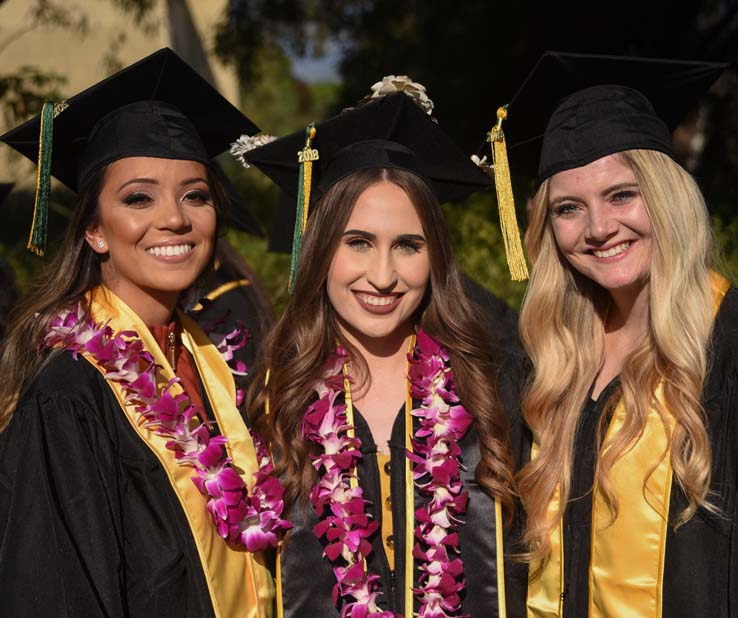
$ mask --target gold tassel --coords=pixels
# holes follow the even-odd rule
[[[317,149],[312,148],[312,142],[316,134],[316,129],[314,123],[310,123],[306,128],[306,138],[305,147],[298,153],[298,162],[300,167],[296,217],[294,229],[289,284],[289,293],[293,294],[302,246],[302,238],[307,224],[312,184],[312,168],[313,162],[319,160],[319,153]]]
[[[311,156],[307,157],[304,163],[303,190],[302,231],[303,235],[308,221],[312,182],[312,171],[313,161],[318,159],[317,150],[312,149]],[[314,139],[316,134],[316,130],[315,126],[311,126],[306,141],[306,149],[310,148]]]
[[[504,132],[502,128],[502,123],[507,117],[507,105],[497,109],[497,124],[488,132],[488,140],[491,144],[492,157],[501,229],[503,237],[507,261],[511,276],[513,281],[523,281],[528,279],[529,275],[521,240],[518,226],[509,170]]]

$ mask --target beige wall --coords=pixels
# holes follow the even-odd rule
[[[238,84],[234,71],[217,62],[213,56],[204,51],[212,48],[213,27],[225,9],[228,0],[156,0],[154,9],[147,19],[148,28],[137,26],[132,18],[108,0],[56,0],[63,6],[74,10],[87,17],[89,29],[85,36],[57,28],[39,27],[21,34],[4,48],[3,43],[7,38],[23,31],[31,22],[27,12],[32,0],[6,0],[0,7],[0,73],[7,75],[23,65],[34,65],[42,69],[53,71],[68,78],[62,91],[65,96],[71,96],[109,75],[111,71],[105,60],[111,53],[123,67],[165,46],[170,46],[198,69],[197,57],[206,58],[217,88],[233,103],[238,105]],[[10,149],[2,145],[0,159],[0,181],[12,180],[27,185],[35,183],[35,167],[21,157],[9,153]],[[0,131],[10,128],[2,126],[3,120],[0,114]]]

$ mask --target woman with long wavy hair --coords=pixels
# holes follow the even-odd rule
[[[439,200],[457,199],[490,183],[405,93],[368,103],[244,155],[293,196],[301,176],[299,209],[310,208],[303,238],[298,221],[296,246],[301,245],[291,297],[284,313],[265,343],[249,411],[259,432],[271,446],[285,489],[285,503],[294,524],[278,554],[277,606],[284,616],[479,616],[505,615],[502,520],[512,505],[512,477],[507,424],[496,376],[503,359],[490,345],[479,318],[462,290]]]
[[[669,128],[681,119],[689,100],[707,90],[725,65],[547,53],[515,98],[535,96],[536,83],[555,84],[540,160],[537,192],[533,198],[526,240],[533,271],[520,316],[521,337],[534,368],[522,400],[522,413],[532,435],[518,478],[521,500],[528,514],[523,538],[531,560],[527,593],[527,616],[628,616],[651,617],[738,616],[737,456],[738,452],[738,292],[711,268],[712,240],[709,215],[696,182],[674,159]],[[515,99],[508,108],[514,118]]]
[[[275,587],[263,553],[287,524],[280,519],[281,497],[259,445],[254,443],[237,407],[237,391],[228,361],[240,343],[238,333],[224,333],[211,340],[183,310],[201,276],[210,268],[224,196],[211,161],[239,133],[256,127],[170,50],[165,48],[59,105],[45,105],[41,116],[4,135],[2,140],[33,159],[40,143],[40,186],[31,242],[38,252],[44,251],[44,180],[50,172],[79,193],[79,201],[63,243],[41,279],[13,314],[0,359],[0,586],[4,616],[152,616],[179,618],[271,617]]]

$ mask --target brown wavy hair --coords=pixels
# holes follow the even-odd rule
[[[675,480],[687,498],[687,505],[676,519],[677,526],[689,520],[699,507],[715,510],[708,499],[711,470],[711,449],[700,399],[707,368],[707,351],[713,316],[709,271],[712,239],[710,223],[704,200],[693,178],[667,155],[649,150],[632,150],[618,155],[634,171],[652,227],[652,254],[650,272],[648,337],[626,358],[620,376],[620,391],[627,415],[622,429],[607,449],[601,449],[607,415],[603,414],[598,428],[599,450],[595,479],[615,520],[619,502],[610,478],[611,467],[643,433],[655,386],[662,382],[665,406],[656,406],[666,426],[668,414],[675,420],[670,439],[671,459]],[[520,313],[521,338],[535,370],[522,401],[523,416],[540,448],[538,457],[524,466],[517,476],[521,498],[527,513],[525,537],[532,561],[543,561],[550,555],[550,534],[560,521],[570,496],[573,447],[580,414],[603,359],[605,317],[611,300],[607,291],[572,268],[558,249],[551,226],[548,199],[548,180],[543,183],[534,198],[527,238],[528,251],[532,264],[531,279]],[[560,492],[559,513],[548,515],[548,505],[557,487]],[[643,487],[652,471],[647,469]]]
[[[329,268],[356,201],[366,189],[377,182],[388,181],[403,189],[417,210],[428,245],[431,268],[429,288],[417,314],[417,323],[449,350],[458,393],[466,408],[473,416],[482,458],[475,471],[477,481],[489,495],[499,498],[508,515],[513,510],[513,475],[507,422],[496,393],[495,378],[497,367],[480,319],[470,303],[458,302],[464,295],[450,245],[450,235],[436,198],[426,183],[414,174],[397,169],[371,169],[359,171],[337,182],[317,203],[308,222],[294,292],[281,318],[264,342],[249,396],[249,412],[258,430],[280,455],[276,471],[284,478],[286,504],[305,504],[316,477],[309,455],[313,448],[301,437],[301,424],[306,409],[315,397],[313,389],[338,341],[348,350],[352,362],[360,368],[359,375],[367,375],[365,362],[360,353],[341,335],[336,314],[328,299],[326,284]],[[264,387],[266,368],[271,368],[268,384]],[[265,415],[265,404],[268,399],[271,413]]]
[[[107,174],[107,166],[90,174],[80,185],[77,204],[62,242],[53,259],[34,282],[31,289],[13,310],[6,337],[0,348],[0,374],[3,378],[0,382],[0,432],[7,426],[24,391],[47,359],[48,353],[42,344],[49,321],[62,309],[83,300],[86,292],[102,283],[100,263],[101,257],[90,248],[85,239],[85,231],[98,221],[98,202]],[[208,183],[217,215],[221,213],[226,200],[222,185],[210,168],[206,167]]]

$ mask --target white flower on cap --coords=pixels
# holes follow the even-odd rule
[[[230,149],[230,154],[236,157],[247,170],[250,166],[243,156],[246,153],[254,149],[265,145],[277,139],[275,136],[262,133],[254,136],[250,136],[245,134],[240,136],[237,141],[232,143]]]
[[[471,158],[472,162],[478,166],[482,171],[490,177],[494,179],[494,169],[493,165],[488,162],[486,155],[480,158],[477,154],[472,154],[470,158]]]
[[[433,101],[427,96],[425,86],[412,80],[408,75],[390,75],[385,77],[380,81],[371,86],[372,93],[369,98],[376,99],[398,92],[402,92],[414,100],[425,113],[431,116],[434,106]]]

